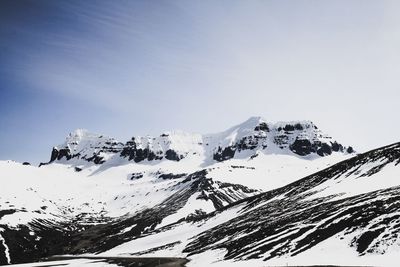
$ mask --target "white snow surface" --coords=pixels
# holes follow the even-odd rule
[[[145,256],[166,257],[178,257],[187,256],[182,251],[189,242],[192,237],[204,231],[227,221],[237,216],[240,210],[243,206],[240,205],[234,208],[229,209],[213,217],[208,220],[195,223],[183,223],[176,225],[168,230],[155,235],[151,235],[131,241],[125,243],[99,255],[100,256],[109,256],[113,255],[124,256],[128,256],[135,253],[145,251],[156,247],[171,244],[175,244],[167,249],[146,253]]]
[[[72,155],[80,155],[68,160],[64,158],[40,167],[25,165],[11,161],[0,161],[2,192],[0,199],[0,209],[15,209],[23,212],[2,216],[0,222],[12,226],[29,223],[32,219],[60,219],[70,218],[80,213],[97,214],[114,217],[130,214],[158,204],[178,190],[179,179],[171,180],[158,179],[157,175],[164,173],[181,174],[189,174],[204,169],[208,171],[207,177],[217,181],[240,184],[259,190],[270,190],[284,185],[351,156],[350,154],[335,152],[330,156],[320,157],[315,155],[298,156],[286,148],[277,147],[271,138],[279,133],[279,129],[288,124],[300,124],[304,129],[300,131],[296,130],[288,138],[295,138],[300,135],[307,136],[310,140],[315,139],[328,141],[332,139],[325,135],[309,121],[295,122],[267,123],[261,117],[253,117],[248,120],[225,131],[215,134],[191,134],[180,131],[166,132],[158,137],[135,137],[138,147],[164,151],[171,149],[186,156],[178,162],[164,159],[136,163],[120,156],[116,151],[121,150],[124,144],[106,136],[79,129],[69,134],[64,143],[55,148],[69,148]],[[212,156],[218,146],[228,146],[247,136],[263,136],[268,134],[272,136],[265,139],[266,150],[261,147],[236,153],[234,158],[220,162],[213,160]],[[204,212],[213,212],[210,201],[198,200],[193,197],[183,209],[163,220],[162,226],[201,207]],[[99,152],[105,161],[101,166],[84,160]],[[268,125],[269,132],[254,130],[262,124]],[[144,178],[128,180],[135,173],[142,173]],[[75,171],[76,167],[83,170],[79,172]]]
[[[48,262],[29,263],[25,264],[14,264],[9,266],[20,267],[42,267],[49,266],[47,267],[55,266],[59,266],[78,267],[82,266],[95,267],[115,267],[119,265],[115,264],[107,263],[99,259],[74,259],[72,260],[48,261]]]
[[[157,178],[157,174],[166,173],[180,174],[185,173],[192,173],[203,169],[202,162],[195,158],[185,158],[178,162],[166,160],[150,162],[146,161],[139,163],[120,161],[107,162],[102,165],[85,166],[81,172],[76,172],[74,162],[54,163],[39,167],[26,165],[11,161],[0,161],[2,192],[0,196],[0,208],[27,211],[3,216],[0,222],[12,226],[20,224],[26,224],[34,218],[47,219],[59,219],[76,216],[81,213],[96,214],[102,214],[112,217],[121,216],[128,213],[132,214],[143,209],[157,205],[178,190],[181,179],[166,180]],[[241,184],[255,189],[266,190],[277,188],[346,158],[350,156],[340,154],[308,160],[297,156],[283,155],[268,155],[261,153],[258,157],[251,159],[233,159],[222,162],[216,162],[206,168],[208,172],[207,176],[216,181]],[[164,219],[162,224],[171,223],[173,219],[180,219],[196,209],[201,209],[206,212],[210,212],[214,210],[210,201],[198,200],[193,196],[190,200],[189,204],[176,214]],[[142,173],[144,178],[129,180],[132,173]]]
[[[289,138],[305,137],[313,141],[317,139],[326,142],[333,142],[332,138],[324,134],[309,121],[268,123],[269,133],[253,131],[255,127],[266,121],[262,118],[254,117],[243,123],[217,134],[192,134],[179,131],[167,132],[158,137],[134,137],[140,147],[163,151],[170,149],[187,156],[178,162],[167,160],[145,161],[137,163],[121,157],[113,152],[103,152],[105,163],[97,165],[75,158],[68,160],[63,159],[41,167],[23,165],[12,161],[0,161],[0,181],[1,185],[0,210],[17,209],[16,213],[2,216],[0,223],[13,227],[38,219],[62,220],[84,213],[116,217],[132,214],[161,203],[179,189],[181,179],[166,180],[157,178],[158,174],[188,174],[204,169],[208,170],[207,177],[217,181],[239,184],[264,191],[278,188],[353,156],[352,154],[334,152],[331,156],[320,157],[316,155],[299,156],[290,151],[287,146],[280,147],[274,143],[272,137],[279,134],[278,129],[286,125],[300,123],[306,130],[294,132]],[[128,256],[135,253],[142,253],[146,256],[173,257],[183,257],[188,256],[181,250],[198,234],[242,214],[243,204],[228,209],[204,221],[189,223],[184,222],[170,227],[166,227],[198,209],[207,213],[216,211],[211,202],[199,199],[196,193],[189,198],[184,207],[163,219],[156,229],[164,227],[166,230],[156,234],[152,234],[121,244],[99,256]],[[244,262],[252,266],[266,265],[271,266],[328,264],[347,265],[396,266],[399,250],[392,249],[384,255],[376,254],[361,257],[348,245],[352,237],[335,236],[296,256],[275,258],[266,262],[251,260]],[[347,197],[399,185],[400,168],[390,164],[373,177],[361,176],[365,171],[377,165],[372,165],[352,173],[347,178],[331,179],[313,189],[319,191],[310,198],[338,195],[335,199]],[[70,134],[65,142],[56,148],[69,148],[75,154],[79,153],[90,156],[97,152],[99,148],[108,142],[114,149],[122,149],[123,144],[112,138],[92,133],[80,129]],[[217,147],[225,147],[231,145],[245,136],[266,135],[266,149],[261,148],[237,153],[234,158],[221,162],[212,160],[212,155]],[[243,262],[222,261],[225,250],[215,250],[189,257],[188,266],[243,266]],[[66,266],[115,266],[94,260],[77,259],[65,261]],[[139,179],[128,179],[135,173],[140,173],[144,176]],[[46,266],[44,263],[15,266]],[[164,250],[149,251],[160,246],[167,246]],[[130,226],[122,231],[127,232],[134,226]],[[80,172],[75,171],[75,167],[83,168]],[[2,241],[0,228],[0,247]]]
[[[13,214],[5,215],[0,219],[0,224],[6,224],[10,226],[15,226],[19,224],[25,224],[34,218],[51,219],[61,219],[65,216],[72,217],[81,213],[102,214],[113,217],[121,216],[128,213],[134,213],[147,207],[151,207],[159,203],[180,188],[170,189],[179,181],[158,179],[154,178],[153,173],[159,171],[159,166],[128,164],[99,171],[98,165],[77,173],[72,166],[61,164],[52,164],[40,167],[28,166],[13,162],[0,161],[2,192],[0,196],[1,209],[14,209],[24,211]],[[129,180],[130,175],[139,171],[145,175],[140,179]],[[168,165],[164,170],[169,171]]]
[[[378,166],[381,162],[374,162],[368,164],[359,170],[354,168],[346,173],[346,175],[340,175],[331,179],[330,179],[316,187],[313,188],[309,191],[313,191],[317,192],[307,199],[311,199],[335,195],[338,195],[330,200],[332,201],[362,194],[378,190],[392,187],[400,185],[400,168],[393,163],[388,164],[378,172],[370,176],[367,175],[368,171]]]
[[[154,137],[150,136],[135,136],[128,142],[134,142],[138,149],[148,149],[160,155],[171,149],[181,156],[186,158],[188,157],[197,162],[199,166],[205,168],[216,163],[212,156],[221,148],[225,148],[239,143],[244,140],[257,143],[256,147],[252,149],[237,151],[234,158],[242,159],[246,159],[259,153],[274,155],[288,155],[298,157],[304,159],[312,159],[321,158],[315,153],[301,157],[292,152],[288,147],[297,139],[306,139],[312,142],[318,142],[330,144],[336,142],[333,138],[325,134],[310,121],[295,121],[271,123],[260,117],[252,117],[244,122],[219,133],[207,134],[190,133],[182,131],[173,131],[165,132],[159,136]],[[58,149],[68,148],[74,157],[68,161],[69,164],[78,165],[82,167],[92,166],[94,163],[81,159],[87,159],[95,155],[101,156],[108,166],[118,165],[127,162],[127,158],[121,158],[120,153],[123,149],[124,143],[118,141],[111,137],[93,133],[83,129],[78,129],[69,134],[64,143],[54,147]],[[296,126],[301,127],[288,131],[284,130],[286,126]],[[346,151],[342,152],[333,152],[333,155],[339,154],[339,156],[347,155]],[[261,126],[268,127],[268,130],[255,130]],[[63,158],[57,162],[66,163],[67,159]]]
[[[343,160],[350,158],[352,155],[335,153],[330,156],[315,158],[311,160],[295,155],[267,154],[259,152],[257,157],[250,159],[232,159],[227,161],[216,163],[208,168],[209,172],[207,176],[217,181],[242,184],[251,188],[258,189],[265,191],[271,190],[288,184],[294,181],[317,172]]]

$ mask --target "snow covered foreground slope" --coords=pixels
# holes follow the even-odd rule
[[[49,255],[110,252],[132,240],[146,240],[147,236],[179,222],[196,222],[214,215],[215,210],[220,210],[261,193],[287,184],[353,155],[352,148],[345,147],[324,134],[311,122],[267,123],[262,118],[252,118],[219,134],[197,135],[181,133],[167,133],[157,137],[134,138],[124,144],[110,138],[80,130],[70,134],[65,143],[53,149],[50,162],[38,168],[13,162],[0,162],[2,193],[0,197],[0,263],[13,263],[34,261]],[[233,211],[232,217],[224,217],[215,221],[216,225],[237,216]],[[176,250],[180,256],[185,248],[183,241]],[[184,233],[194,235],[191,231],[180,231],[178,238],[184,238]],[[166,244],[165,250],[168,255],[171,244]]]
[[[287,185],[240,201],[197,220],[187,220],[152,231],[136,239],[109,250],[101,255],[118,255],[187,256],[192,260],[189,266],[201,266],[205,263],[219,265],[233,264],[241,265],[243,260],[249,260],[255,267],[264,264],[271,265],[317,265],[315,264],[374,266],[397,266],[400,249],[400,142],[359,155]]]

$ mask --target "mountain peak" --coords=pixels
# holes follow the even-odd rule
[[[243,122],[231,128],[231,129],[234,128],[246,129],[250,131],[254,130],[258,130],[260,129],[255,129],[261,125],[267,125],[268,123],[263,117],[257,116],[252,116]]]
[[[88,140],[92,139],[101,138],[102,136],[102,135],[90,132],[86,129],[79,128],[69,133],[67,137],[66,138],[65,144],[70,144],[77,143],[83,140]]]
[[[304,157],[308,159],[330,155],[334,153],[354,153],[353,149],[342,145],[316,127],[313,122],[307,120],[271,123],[259,116],[254,116],[220,133],[206,135],[189,133],[181,131],[173,131],[165,132],[158,137],[147,136],[143,137],[135,136],[125,143],[121,143],[110,137],[92,133],[84,129],[77,129],[69,134],[64,144],[53,149],[51,161],[63,159],[69,160],[73,159],[100,164],[113,157],[120,158],[135,162],[160,160],[164,159],[176,161],[189,157],[210,163],[217,161],[224,161],[233,158],[246,158],[255,156],[260,150],[265,154],[283,154]]]
[[[257,125],[261,123],[265,123],[267,122],[263,117],[259,116],[252,116],[247,119],[247,120],[242,123],[244,125]]]
[[[90,135],[92,135],[92,133],[90,133],[87,129],[79,128],[69,133],[68,137],[73,137],[80,138]]]
[[[289,131],[296,131],[294,130],[302,131],[306,129],[310,129],[307,131],[319,131],[317,126],[313,122],[309,120],[282,121],[274,122],[268,122],[265,118],[258,116],[253,116],[239,124],[230,128],[223,132],[228,132],[236,129],[247,132],[260,131],[265,131],[267,132],[272,129],[276,129],[278,131],[282,130]]]
[[[104,162],[107,157],[111,154],[119,152],[122,148],[122,143],[118,142],[113,138],[95,133],[93,133],[85,129],[76,129],[68,134],[63,144],[53,147],[50,162],[57,160],[70,160],[76,158],[77,160],[82,159],[88,162],[93,162],[96,164],[100,164]]]

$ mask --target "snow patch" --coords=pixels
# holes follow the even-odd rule
[[[9,248],[6,243],[5,239],[2,237],[1,233],[3,230],[4,229],[0,229],[0,241],[2,244],[5,250],[4,251],[6,258],[8,264],[11,264],[11,260]]]

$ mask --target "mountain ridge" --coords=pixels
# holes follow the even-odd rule
[[[133,255],[161,255],[181,251],[192,257],[205,253],[205,258],[212,251],[224,251],[221,261],[239,261],[260,259],[264,262],[282,264],[286,261],[296,264],[296,259],[301,260],[305,265],[316,264],[349,264],[354,261],[354,265],[373,259],[376,265],[380,257],[374,258],[375,254],[382,255],[397,248],[400,244],[400,208],[399,204],[400,194],[400,187],[398,179],[400,160],[400,142],[369,151],[337,163],[327,168],[282,187],[235,202],[207,215],[196,223],[188,221],[178,222],[173,226],[156,231],[149,235],[112,249],[104,254],[120,253],[121,256],[130,248],[142,247],[142,252],[137,250]],[[327,240],[338,242],[345,248],[355,252],[353,256],[344,260],[332,259],[330,263],[320,257],[319,262],[312,258],[307,259],[297,257],[305,252],[315,256],[316,247],[328,250],[332,247],[323,247]],[[173,233],[187,227],[193,232],[186,236],[183,245],[176,245]],[[225,219],[221,224],[215,225],[211,221],[228,215],[230,219]],[[167,243],[174,245],[168,249],[162,246]],[[204,228],[197,232],[197,227]]]
[[[375,257],[374,253],[387,254],[400,243],[399,190],[400,142],[357,154],[322,132],[311,121],[270,123],[256,117],[216,134],[199,135],[176,131],[165,132],[158,137],[135,137],[126,143],[81,129],[71,133],[63,144],[54,148],[51,162],[41,167],[11,162],[0,162],[0,171],[3,177],[3,192],[0,196],[0,263],[16,263],[40,260],[44,257],[63,254],[99,254],[103,256],[164,256],[187,257],[193,261],[188,265],[205,266],[209,254],[215,259],[210,264],[221,264],[247,261],[257,264],[266,261],[270,264],[282,265],[282,261],[299,259],[305,265],[323,263],[315,261],[305,261],[302,255],[329,248],[331,243],[338,244],[353,255],[349,262],[355,265],[365,262],[365,257]],[[324,143],[331,149],[330,153],[321,153]],[[232,151],[234,155],[226,157],[226,150]],[[151,153],[160,158],[148,159]],[[175,152],[167,155],[168,148]]]
[[[252,117],[247,120],[224,131],[212,134],[197,134],[180,131],[171,131],[162,133],[159,137],[145,136],[135,136],[126,142],[120,142],[113,138],[98,134],[91,133],[86,130],[78,129],[70,133],[63,144],[53,147],[49,163],[63,160],[68,161],[76,159],[83,163],[103,164],[113,158],[121,158],[138,163],[143,161],[164,160],[179,161],[185,158],[198,158],[206,163],[219,162],[235,158],[257,156],[257,152],[262,152],[268,154],[288,154],[311,158],[321,157],[335,153],[344,153],[351,154],[355,152],[352,147],[343,145],[321,131],[310,121],[295,121],[270,123],[260,117]]]

